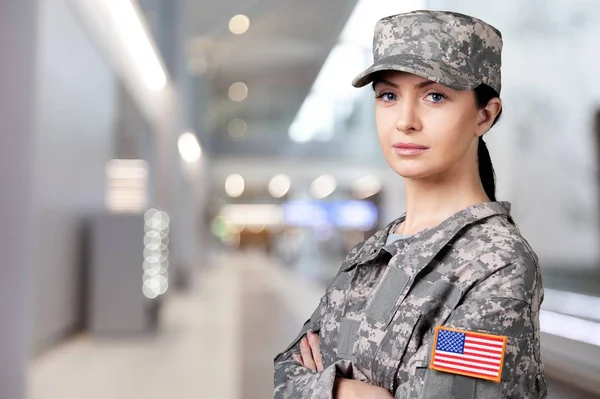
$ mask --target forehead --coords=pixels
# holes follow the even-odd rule
[[[386,84],[391,83],[398,86],[413,85],[418,85],[430,82],[431,86],[446,87],[446,86],[434,82],[424,77],[407,72],[397,71],[381,71],[375,75],[373,81],[374,85],[381,83],[382,84]]]

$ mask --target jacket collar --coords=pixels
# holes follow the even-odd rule
[[[433,257],[459,233],[464,228],[474,223],[496,215],[504,216],[510,219],[511,204],[506,201],[480,203],[467,207],[444,220],[437,226],[422,231],[407,239],[410,246],[406,255],[405,260],[415,266],[429,263]],[[356,264],[363,264],[372,260],[377,257],[386,245],[387,237],[398,225],[404,221],[406,215],[405,213],[366,240],[360,250],[353,254],[350,254],[345,263],[345,269],[349,269]]]

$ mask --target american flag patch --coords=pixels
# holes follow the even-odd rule
[[[501,378],[507,337],[478,333],[438,326],[435,332],[432,354],[429,367],[434,370],[500,382]]]

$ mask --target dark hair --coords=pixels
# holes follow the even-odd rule
[[[496,201],[495,173],[489,152],[486,144],[483,139],[483,136],[480,136],[478,146],[478,166],[480,178],[484,189],[491,201]],[[487,105],[490,100],[499,96],[496,90],[485,84],[482,84],[477,87],[474,90],[478,107],[483,108]],[[494,126],[501,116],[502,111],[501,109],[491,126]]]

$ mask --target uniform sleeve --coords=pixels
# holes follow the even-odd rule
[[[277,355],[274,361],[274,399],[333,399],[333,389],[337,372],[337,368],[343,366],[336,363],[329,366],[322,372],[313,372],[312,370],[301,365],[292,356],[300,353],[300,339],[310,330],[317,331],[319,330],[321,315],[325,308],[327,301],[327,293],[321,299],[318,307],[314,312],[309,320],[306,321],[299,334],[283,352]]]
[[[274,360],[274,399],[333,399],[333,390],[336,377],[344,377],[348,378],[354,375],[353,364],[347,360],[339,360],[328,366],[321,372],[314,372],[295,361],[292,355],[300,353],[300,340],[309,330],[320,331],[321,320],[328,308],[329,294],[334,284],[338,282],[350,259],[361,250],[363,243],[359,243],[352,249],[336,274],[309,320],[307,320],[298,335],[285,350],[276,356]]]
[[[539,302],[536,298],[541,297],[541,281],[537,278],[534,266],[507,265],[471,289],[460,304],[452,313],[444,325],[448,327],[497,335],[507,336],[507,344],[504,358],[501,383],[451,374],[428,369],[425,378],[421,381],[424,398],[451,398],[458,397],[472,399],[499,397],[510,399],[520,399],[545,398],[547,394],[543,368],[539,355]],[[427,349],[429,358],[432,343],[429,343]]]

